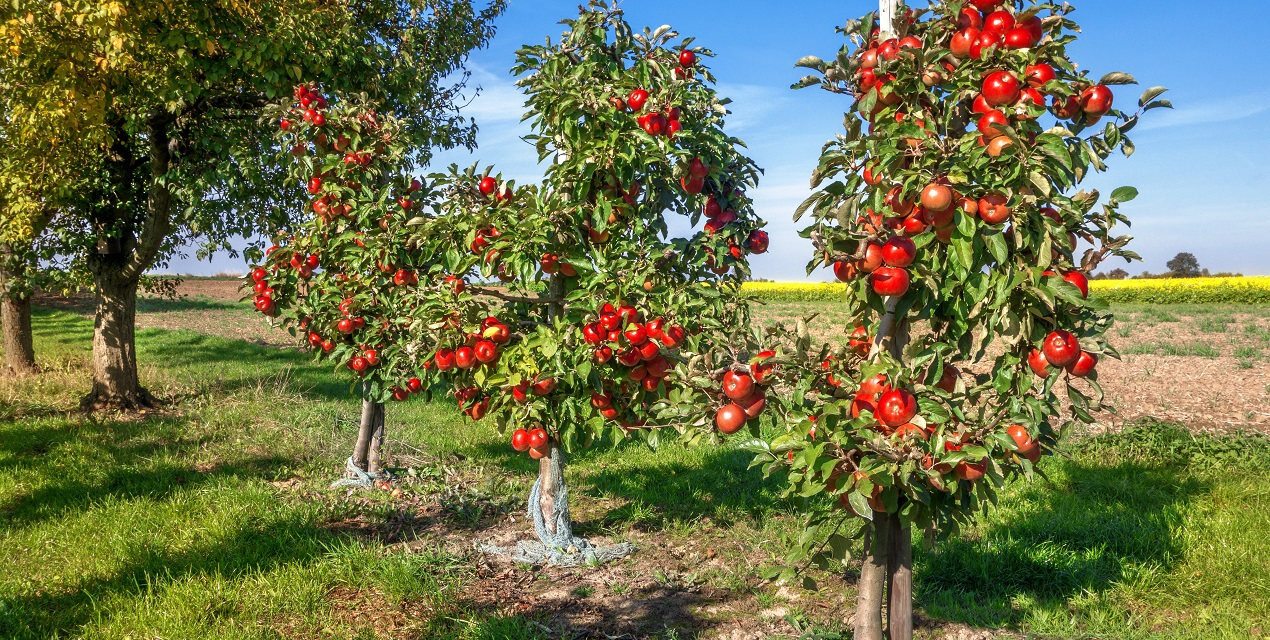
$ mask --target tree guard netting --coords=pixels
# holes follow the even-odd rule
[[[338,479],[332,483],[331,488],[351,487],[358,488],[366,488],[373,487],[376,480],[390,480],[391,476],[388,472],[381,473],[364,471],[356,465],[352,455],[346,460],[346,470],[345,477]]]
[[[506,556],[516,562],[531,564],[547,564],[569,567],[584,565],[595,566],[630,555],[636,550],[633,544],[626,542],[610,545],[595,545],[586,539],[575,536],[572,531],[568,503],[568,492],[566,484],[561,480],[556,483],[553,508],[555,529],[554,534],[549,528],[542,512],[541,503],[543,477],[539,476],[531,489],[528,501],[528,513],[533,522],[537,540],[518,541],[515,545],[505,547],[484,542],[477,547],[481,552]],[[551,472],[560,478],[560,455],[553,455],[551,459]]]

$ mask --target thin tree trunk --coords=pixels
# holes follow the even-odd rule
[[[377,474],[383,472],[382,450],[385,437],[385,424],[386,420],[385,411],[385,405],[382,403],[375,403],[376,407],[376,417],[375,424],[371,439],[370,448],[368,455],[368,471],[373,474]]]
[[[555,497],[560,487],[564,485],[563,470],[564,458],[562,450],[553,442],[550,446],[549,455],[539,460],[539,477],[541,481],[539,489],[539,507],[547,530],[553,534],[558,533],[556,519],[556,502]]]
[[[557,533],[556,512],[556,502],[555,497],[560,487],[564,485],[563,471],[564,459],[563,450],[559,447],[557,442],[553,440],[550,444],[548,455],[540,460],[539,475],[541,482],[539,489],[539,507],[547,530],[553,535]],[[565,283],[564,277],[557,274],[550,278],[548,288],[549,296],[556,301],[564,299]],[[563,305],[559,303],[551,303],[547,310],[548,321],[554,320],[563,313]]]
[[[85,408],[98,409],[108,408],[133,409],[154,406],[154,398],[140,385],[135,346],[135,319],[138,282],[134,279],[121,278],[99,272],[95,278],[96,294],[95,328],[92,346],[93,389],[84,402]]]
[[[882,608],[887,576],[888,534],[887,517],[885,513],[875,512],[873,522],[869,525],[865,555],[858,585],[858,594],[854,639],[859,640],[884,640],[882,621]]]
[[[889,533],[889,543],[888,564],[889,584],[887,600],[887,609],[888,617],[887,632],[890,640],[911,640],[913,635],[912,602],[912,564],[911,527],[903,527],[898,514],[893,514],[888,517]]]
[[[353,462],[356,467],[364,471],[369,470],[369,453],[376,429],[378,414],[377,402],[364,398],[358,434],[353,453]]]

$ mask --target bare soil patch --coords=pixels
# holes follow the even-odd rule
[[[479,522],[458,521],[444,502],[428,499],[408,480],[401,482],[406,494],[394,502],[401,508],[385,521],[374,522],[360,517],[329,524],[334,529],[387,544],[391,554],[434,553],[439,549],[460,559],[454,564],[465,567],[462,594],[456,606],[485,618],[529,618],[546,636],[584,639],[705,638],[748,640],[801,637],[809,628],[838,629],[851,627],[854,613],[855,570],[845,575],[811,571],[821,588],[816,592],[790,586],[777,588],[757,578],[758,570],[782,550],[777,542],[754,544],[754,531],[737,531],[738,522],[722,527],[707,518],[694,524],[690,538],[630,527],[616,532],[599,530],[603,514],[619,505],[613,500],[589,499],[572,503],[576,531],[601,545],[624,540],[637,546],[634,556],[599,567],[564,568],[547,565],[525,565],[477,551],[476,543],[490,542],[504,547],[532,537],[532,528],[519,503],[504,503]],[[986,630],[919,617],[915,620],[916,637],[931,640],[974,640],[1020,637],[1005,630]],[[406,607],[384,607],[386,620],[366,625],[378,631],[385,628],[410,629],[437,613],[430,607],[413,603]],[[476,480],[450,478],[450,492],[466,492]]]
[[[1115,411],[1097,414],[1103,429],[1113,429],[1150,417],[1182,423],[1200,431],[1225,432],[1242,430],[1270,433],[1270,312],[1227,311],[1219,308],[1170,311],[1163,309],[1122,313],[1110,335],[1113,344],[1122,352],[1122,360],[1106,359],[1098,365],[1098,381]],[[851,328],[848,316],[827,305],[781,303],[763,306],[756,313],[756,319],[766,324],[791,324],[801,317],[817,314],[808,326],[815,337],[844,343]]]

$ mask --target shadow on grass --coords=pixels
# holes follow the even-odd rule
[[[1057,490],[1031,485],[1012,501],[1011,515],[993,515],[977,539],[963,538],[942,543],[932,552],[916,551],[916,596],[928,616],[995,628],[1016,626],[1025,620],[1029,610],[1044,609],[1066,610],[1069,599],[1080,594],[1106,591],[1125,578],[1143,570],[1167,570],[1183,555],[1179,530],[1191,502],[1211,491],[1211,485],[1179,469],[1126,461],[1110,466],[1065,462],[1066,483]],[[1021,608],[1019,597],[1031,603]]]
[[[708,518],[721,526],[731,525],[739,517],[758,519],[789,504],[778,496],[781,480],[777,478],[763,478],[761,473],[747,469],[754,455],[743,450],[718,448],[706,451],[701,462],[658,462],[640,442],[624,442],[617,447],[619,451],[630,448],[640,450],[626,459],[647,461],[617,467],[597,462],[602,450],[582,451],[570,457],[566,466],[566,478],[574,498],[574,511],[578,511],[577,497],[622,500],[625,504],[607,511],[595,522],[577,521],[576,531],[583,536],[597,533],[596,528],[629,524],[645,531],[659,530],[673,522],[690,522]],[[537,463],[499,443],[479,446],[480,456],[532,481],[537,472]],[[663,446],[675,447],[680,445],[671,443]]]
[[[77,426],[52,422],[34,427],[23,425],[0,430],[5,435],[0,450],[10,454],[2,469],[22,466],[43,467],[54,481],[0,503],[0,531],[15,529],[87,509],[107,498],[163,500],[178,492],[197,487],[220,477],[251,477],[273,479],[273,470],[289,464],[290,460],[276,456],[259,456],[201,469],[186,463],[207,444],[207,440],[181,436],[185,422],[168,419],[150,419],[137,422],[100,422]],[[90,441],[95,447],[94,464],[110,471],[103,476],[91,473],[67,473],[56,466],[59,458],[74,456],[68,451],[62,451],[63,446],[75,448],[78,440]]]
[[[74,591],[42,592],[27,592],[20,596],[0,601],[0,638],[19,640],[77,635],[85,625],[96,621],[104,615],[98,608],[102,602],[118,596],[131,596],[139,599],[189,577],[218,576],[232,580],[265,573],[282,566],[317,559],[328,553],[331,545],[344,537],[321,528],[301,514],[276,514],[266,521],[242,522],[232,536],[212,544],[197,546],[179,551],[140,551],[112,576],[83,580]],[[237,612],[231,607],[224,611],[208,611],[208,615],[233,617]],[[114,607],[108,607],[104,613],[107,618]]]
[[[782,480],[776,477],[764,478],[760,472],[748,468],[755,454],[735,449],[713,449],[706,453],[701,465],[678,462],[612,470],[602,469],[587,476],[583,492],[586,496],[625,499],[628,503],[607,513],[602,521],[606,524],[630,523],[643,530],[659,530],[674,522],[691,522],[707,518],[722,527],[730,526],[739,518],[758,520],[792,503],[778,496]]]
[[[71,517],[97,518],[100,535],[126,539],[128,555],[110,575],[84,578],[69,589],[23,589],[0,596],[0,639],[73,637],[119,608],[117,603],[101,605],[119,596],[139,601],[187,578],[214,575],[232,579],[267,573],[273,568],[323,557],[346,536],[322,526],[311,510],[276,509],[235,523],[227,535],[213,542],[169,550],[147,536],[136,539],[127,520],[117,522],[92,513],[102,503],[125,501],[132,513],[152,505],[180,501],[228,478],[245,482],[269,480],[293,461],[267,453],[234,455],[220,463],[203,465],[193,462],[222,435],[195,435],[183,420],[153,417],[136,421],[45,420],[40,422],[0,424],[0,451],[24,477],[32,477],[34,488],[23,490],[24,482],[17,484],[0,505],[0,540],[34,525]],[[77,567],[69,565],[55,568],[74,577]],[[198,527],[199,523],[177,521],[165,526]]]

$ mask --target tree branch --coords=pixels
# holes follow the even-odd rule
[[[562,303],[564,300],[554,297],[529,297],[506,294],[493,288],[474,286],[468,286],[466,289],[474,295],[482,295],[497,298],[508,302],[549,305]]]

